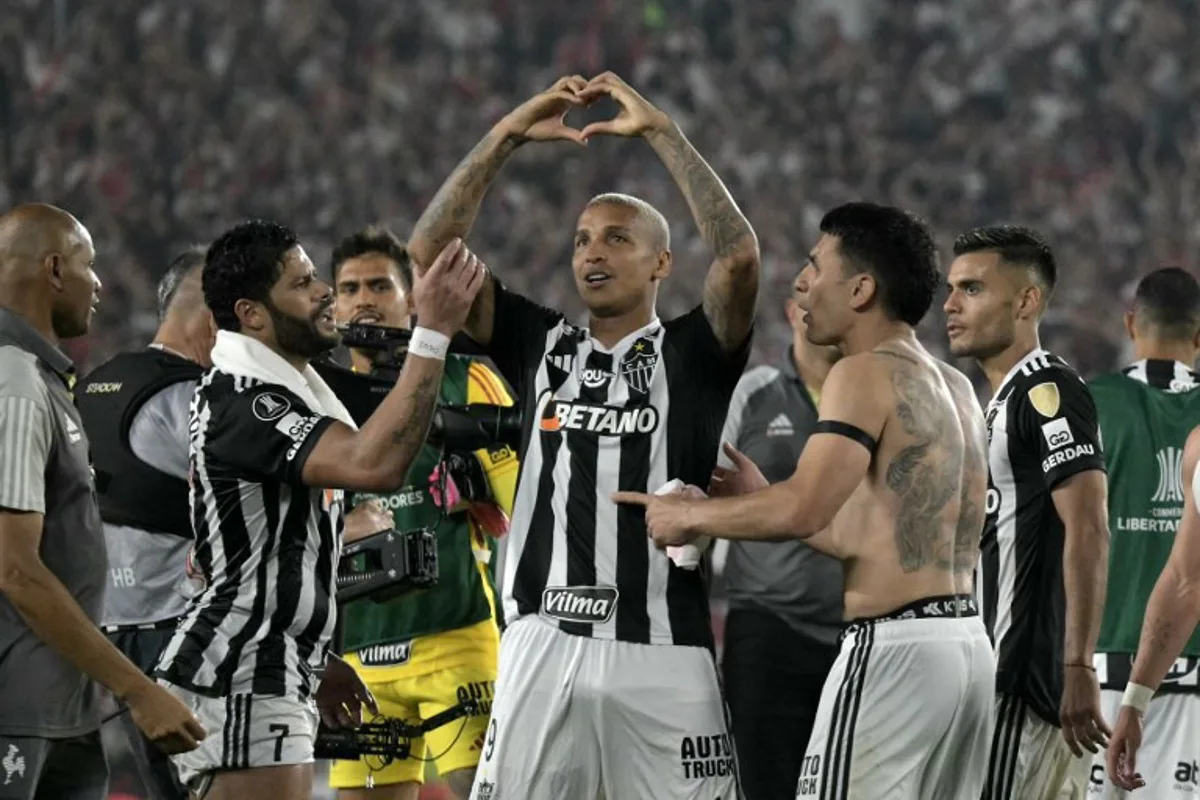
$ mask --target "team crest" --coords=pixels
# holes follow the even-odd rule
[[[623,379],[633,392],[644,395],[648,393],[653,375],[659,359],[658,353],[654,349],[653,343],[647,336],[637,340],[622,358],[618,372]]]
[[[1027,395],[1030,402],[1042,417],[1052,418],[1056,416],[1060,407],[1060,395],[1056,384],[1052,382],[1045,382],[1031,388]]]

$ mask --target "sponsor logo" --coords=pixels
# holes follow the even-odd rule
[[[571,354],[551,353],[546,356],[547,365],[565,374],[569,374],[572,370],[574,365],[575,356]]]
[[[1159,478],[1156,490],[1150,502],[1159,503],[1184,503],[1184,493],[1182,477],[1182,468],[1183,452],[1182,448],[1168,447],[1158,451],[1156,457],[1159,473]]]
[[[496,784],[486,779],[481,779],[475,788],[474,797],[478,800],[493,800]]]
[[[1042,425],[1041,429],[1048,446],[1052,451],[1074,443],[1073,435],[1066,419],[1060,417]]]
[[[1200,763],[1194,760],[1191,762],[1178,762],[1173,777],[1175,784],[1174,789],[1193,793],[1200,784]]]
[[[790,419],[785,414],[780,413],[769,423],[766,434],[768,437],[781,436],[791,436],[794,432],[794,428]]]
[[[292,444],[286,454],[286,461],[292,461],[300,448],[319,420],[319,416],[312,416],[304,417],[293,411],[289,412],[285,409],[286,415],[282,416],[276,424],[275,429],[292,440]]]
[[[1047,418],[1055,417],[1059,411],[1061,400],[1057,385],[1052,382],[1045,382],[1035,386],[1028,391],[1027,396],[1031,404],[1038,413]]]
[[[1089,444],[1082,445],[1070,446],[1053,453],[1042,462],[1043,473],[1047,473],[1055,467],[1068,462],[1085,455],[1095,455],[1095,447]]]
[[[361,649],[357,653],[359,659],[363,666],[370,667],[394,666],[408,663],[411,656],[411,641],[381,645],[377,645]]]
[[[290,409],[290,401],[281,395],[269,391],[258,394],[252,402],[252,410],[255,417],[264,422],[272,422],[284,416]]]
[[[0,764],[5,771],[5,778],[4,785],[9,785],[13,779],[14,775],[24,778],[26,766],[24,757],[20,753],[19,748],[14,744],[9,744],[7,752]]]
[[[399,491],[385,495],[380,495],[364,493],[355,496],[357,500],[364,501],[374,499],[385,509],[391,511],[423,505],[425,501],[425,491],[411,487],[407,487]],[[362,503],[356,503],[356,507]]]
[[[970,598],[950,598],[930,602],[924,605],[921,610],[923,617],[956,617],[976,613],[977,609],[974,600]]]
[[[83,435],[79,428],[69,415],[64,413],[64,418],[65,428],[69,444],[74,445],[81,441]]]
[[[486,451],[491,465],[496,466],[503,464],[516,459],[517,455],[515,451],[508,447],[503,447],[496,450],[490,450]]]
[[[820,790],[821,754],[806,755],[803,759],[801,767],[796,795],[797,797],[810,795],[816,796]]]
[[[579,403],[557,400],[546,402],[539,424],[542,431],[555,432],[572,430],[613,436],[650,433],[657,429],[659,418],[658,410],[652,406],[627,408]]]
[[[680,757],[685,779],[690,780],[735,775],[734,759],[730,739],[727,733],[718,733],[698,736],[686,736],[681,739],[680,750]]]
[[[547,616],[567,622],[601,623],[609,621],[613,614],[619,593],[615,587],[578,586],[580,587],[549,587],[544,590],[542,600],[542,613]]]
[[[618,371],[621,377],[633,392],[644,395],[648,392],[659,358],[650,339],[643,337],[636,341],[622,358]]]
[[[604,370],[592,368],[585,368],[582,373],[581,380],[583,386],[592,389],[603,387],[608,383],[612,376],[610,372]]]
[[[494,681],[483,681],[481,682],[471,682],[458,686],[456,690],[457,702],[461,704],[474,699],[478,704],[478,710],[470,716],[488,716],[491,712],[494,693]]]
[[[98,382],[88,384],[85,390],[85,394],[106,394],[119,392],[123,386],[123,382]]]

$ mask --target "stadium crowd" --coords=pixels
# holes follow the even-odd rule
[[[152,286],[175,247],[209,239],[229,221],[254,213],[290,221],[310,241],[321,264],[340,229],[371,220],[406,230],[460,156],[507,108],[561,74],[615,69],[669,111],[727,180],[761,236],[768,300],[782,296],[823,209],[859,196],[888,198],[933,220],[946,245],[952,232],[997,219],[1036,222],[1048,232],[1068,275],[1047,327],[1047,343],[1089,375],[1118,363],[1120,294],[1140,271],[1164,262],[1193,267],[1200,231],[1192,221],[1200,182],[1200,151],[1191,101],[1200,89],[1200,57],[1183,44],[1200,36],[1200,12],[1193,4],[1115,0],[890,3],[699,0],[608,0],[576,8],[521,0],[412,2],[306,0],[82,3],[15,0],[0,19],[1,207],[29,196],[52,198],[77,212],[95,234],[106,292],[96,333],[73,346],[86,367],[152,331]],[[613,188],[642,195],[668,213],[682,265],[705,259],[682,200],[645,147],[597,140],[586,155],[567,144],[520,154],[482,216],[473,243],[523,291],[534,290],[548,305],[579,309],[566,269],[571,217],[588,196]],[[789,332],[778,314],[759,324],[755,361],[782,348]],[[664,313],[676,314],[697,300],[696,281],[678,280],[663,295]]]

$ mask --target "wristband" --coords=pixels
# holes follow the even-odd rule
[[[448,352],[450,341],[449,337],[439,332],[419,326],[413,329],[408,345],[408,353],[413,355],[436,360],[444,361]]]
[[[1129,681],[1127,685],[1122,700],[1121,705],[1131,707],[1139,713],[1144,715],[1148,705],[1156,690],[1149,687]]]

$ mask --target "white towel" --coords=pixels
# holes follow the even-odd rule
[[[270,384],[283,386],[301,399],[315,412],[332,417],[357,430],[355,423],[345,407],[310,364],[301,372],[264,344],[249,336],[221,329],[218,333],[211,357],[215,367],[223,372],[252,378]]]
[[[702,536],[695,539],[692,543],[680,546],[667,546],[666,551],[667,555],[678,567],[689,570],[695,570],[699,565],[703,555],[711,543],[711,537]],[[685,484],[679,479],[672,479],[654,492],[655,495],[671,494],[684,488]]]

